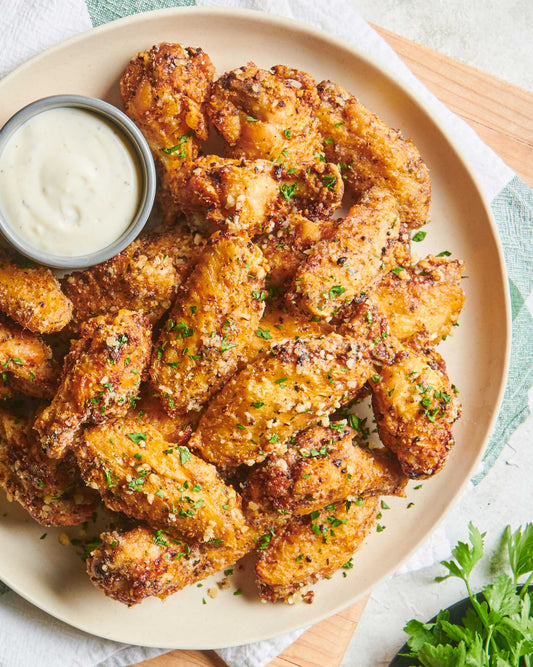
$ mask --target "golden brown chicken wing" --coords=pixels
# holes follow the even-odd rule
[[[260,554],[256,569],[262,599],[272,602],[294,600],[295,596],[304,587],[330,576],[346,562],[360,546],[372,527],[376,517],[379,497],[368,497],[361,504],[346,502],[329,505],[321,511],[316,511],[306,517],[294,517],[284,530],[274,535],[267,534],[258,539]]]
[[[124,419],[132,424],[132,430],[143,431],[143,425],[149,425],[153,427],[170,443],[181,442],[186,442],[197,425],[201,412],[192,412],[181,415],[169,416],[163,407],[164,399],[147,385],[141,392],[140,401],[135,401],[135,406],[132,405]]]
[[[287,448],[289,439],[297,432],[320,421],[343,403],[349,402],[373,373],[376,360],[388,360],[391,353],[386,336],[382,337],[386,324],[377,316],[364,314],[346,330],[346,337],[335,333],[319,338],[311,338],[285,341],[271,347],[230,379],[210,403],[190,441],[191,447],[196,448],[205,459],[223,468],[260,462],[271,453],[283,454]]]
[[[93,584],[104,591],[107,596],[130,606],[140,602],[147,597],[154,596],[162,599],[233,564],[252,549],[254,533],[247,528],[240,537],[237,544],[215,546],[208,544],[190,546],[183,542],[177,541],[161,530],[153,531],[142,525],[126,532],[114,531],[101,534],[102,542],[91,555],[87,561],[87,570]]]
[[[464,270],[463,261],[434,257],[430,255],[414,266],[405,268],[399,267],[393,272],[387,273],[380,282],[369,294],[368,303],[376,306],[389,322],[391,333],[401,341],[406,341],[417,336],[428,335],[430,343],[435,344],[448,335],[457,323],[465,298],[464,292],[461,286],[461,276]]]
[[[305,515],[320,509],[329,504],[368,495],[403,495],[408,478],[401,470],[394,456],[385,450],[369,450],[354,444],[355,431],[338,423],[334,428],[314,427],[299,434],[283,457],[271,457],[264,466],[254,471],[246,482],[243,497],[243,505],[247,519],[254,526],[261,520],[264,512],[275,512]]]
[[[239,365],[246,361],[248,340],[254,336],[265,306],[265,278],[268,268],[260,250],[245,238],[228,236],[218,233],[211,238],[188,280],[179,290],[175,304],[161,333],[152,358],[150,373],[153,388],[166,399],[165,408],[171,414],[178,414],[200,409],[225,383]]]
[[[146,317],[132,311],[120,310],[116,315],[100,316],[84,322],[81,327],[81,339],[72,341],[71,350],[65,359],[61,384],[50,406],[46,407],[35,423],[35,427],[40,436],[42,445],[47,454],[55,458],[62,456],[66,448],[72,444],[81,426],[86,423],[97,423],[126,414],[131,400],[138,396],[141,380],[149,360],[151,341],[151,331]]]
[[[333,227],[329,238],[319,241],[311,250],[306,260],[296,272],[286,301],[312,316],[329,319],[353,300],[360,301],[369,290],[395,262],[393,247],[401,235],[401,226],[398,219],[398,211],[395,199],[386,189],[374,187],[367,191],[358,204],[351,208],[347,217],[341,220]]]
[[[32,428],[34,418],[13,415],[1,410],[0,415],[0,486],[27,510],[34,520],[43,525],[50,526],[75,525],[88,520],[100,502],[98,494],[86,486],[80,476],[74,456],[70,454],[61,460],[51,459],[43,453],[38,439]]]
[[[59,377],[58,369],[54,362],[51,349],[35,334],[23,329],[18,325],[4,317],[0,317],[0,362],[2,386],[29,396],[40,398],[52,398],[57,388]]]
[[[213,123],[228,144],[230,156],[286,162],[292,167],[316,161],[321,152],[322,144],[317,125],[316,110],[320,103],[314,80],[305,73],[282,66],[275,67],[270,70],[259,69],[254,63],[249,64],[225,74],[214,83],[208,105],[208,113]]]
[[[1,249],[0,254],[0,310],[7,314],[15,321],[25,328],[33,332],[46,333],[56,332],[62,329],[70,321],[72,310],[72,304],[62,292],[58,281],[50,270],[42,266],[38,266],[23,258],[16,258],[14,254]]]
[[[431,188],[428,170],[414,144],[409,140],[405,140],[399,131],[389,128],[379,118],[364,107],[359,101],[340,86],[325,80],[317,86],[322,103],[317,111],[320,131],[324,140],[324,151],[327,160],[341,165],[342,173],[347,185],[357,197],[374,185],[389,188],[398,202],[400,221],[412,228],[420,227],[427,222]]]
[[[243,530],[244,520],[236,492],[220,479],[215,468],[190,452],[186,446],[179,443],[169,444],[155,428],[145,424],[142,431],[130,431],[136,424],[119,419],[87,430],[76,452],[83,477],[90,486],[99,490],[105,504],[111,509],[146,522],[155,529],[163,529],[176,539],[184,539],[189,542],[223,542],[230,545],[235,545],[239,531]]]
[[[103,263],[80,272],[76,272],[63,279],[62,288],[74,305],[73,317],[68,329],[77,333],[82,322],[92,317],[103,314],[114,313],[123,308],[134,310],[147,316],[153,325],[170,307],[177,289],[187,274],[194,259],[201,249],[202,243],[199,238],[195,239],[193,234],[185,227],[175,226],[167,231],[150,232],[143,234],[120,253]]]
[[[403,470],[409,477],[417,479],[429,477],[440,471],[444,466],[454,442],[451,427],[459,416],[460,410],[455,387],[449,382],[444,361],[437,352],[428,347],[416,347],[412,345],[404,349],[393,365],[383,367],[379,375],[372,379],[373,409],[381,441],[397,456]]]

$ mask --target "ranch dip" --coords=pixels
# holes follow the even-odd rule
[[[6,222],[31,246],[56,255],[79,256],[103,249],[121,236],[133,220],[139,205],[141,182],[136,160],[128,140],[120,131],[96,113],[73,107],[64,107],[44,111],[28,119],[10,138],[0,156],[0,208]]]

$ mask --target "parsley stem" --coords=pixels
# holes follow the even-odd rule
[[[528,578],[524,584],[522,586],[520,593],[520,598],[523,599],[533,578],[533,572],[531,572]]]

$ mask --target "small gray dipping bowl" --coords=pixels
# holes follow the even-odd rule
[[[129,226],[122,235],[109,245],[97,251],[85,255],[69,256],[52,254],[34,247],[13,228],[2,210],[0,201],[0,232],[10,244],[25,256],[41,264],[60,269],[74,269],[83,268],[103,262],[120,252],[136,238],[146,223],[153,207],[156,189],[156,174],[153,158],[149,147],[144,137],[138,128],[124,113],[114,106],[99,99],[80,95],[67,94],[52,96],[40,99],[24,107],[11,117],[0,131],[0,155],[14,133],[30,118],[42,112],[61,107],[73,107],[83,109],[97,114],[118,128],[130,143],[138,162],[141,183],[139,205],[136,213]]]

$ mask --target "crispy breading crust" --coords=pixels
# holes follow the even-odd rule
[[[412,345],[399,354],[394,365],[382,368],[378,381],[371,380],[374,413],[381,441],[397,456],[403,470],[409,477],[416,479],[429,477],[440,471],[444,466],[454,442],[451,427],[460,415],[460,406],[454,389],[448,378],[444,361],[440,355],[429,347],[416,347]]]
[[[0,414],[0,486],[27,510],[34,520],[42,525],[51,526],[76,525],[88,520],[100,502],[99,495],[85,485],[79,473],[74,456],[71,454],[60,460],[48,458],[43,452],[35,433],[32,428],[33,418],[14,417],[1,409]]]
[[[345,336],[333,333],[323,337],[285,341],[273,346],[238,373],[234,375],[210,403],[190,441],[191,447],[197,449],[205,459],[223,468],[260,462],[270,453],[284,454],[290,437],[307,426],[315,424],[332,411],[355,396],[372,373],[377,358],[386,359],[390,356],[386,337],[382,337],[385,324],[379,317],[369,318],[364,314],[344,330]]]
[[[208,113],[212,122],[228,144],[227,155],[252,159],[264,159],[285,162],[292,167],[315,161],[321,152],[321,139],[318,132],[315,110],[320,103],[314,80],[305,73],[282,66],[275,67],[270,70],[259,69],[253,62],[224,74],[213,84],[208,106]]]
[[[257,543],[268,545],[260,553],[256,566],[261,598],[270,602],[289,601],[304,587],[331,575],[346,562],[361,545],[374,523],[378,507],[379,497],[367,497],[361,505],[350,503],[341,503],[305,517],[294,517],[284,530]]]
[[[401,470],[394,456],[385,450],[367,450],[353,443],[355,432],[347,427],[341,430],[332,428],[317,427],[301,432],[283,457],[270,457],[266,464],[252,473],[246,482],[243,497],[243,506],[246,518],[252,525],[256,525],[254,518],[266,511],[288,512],[304,516],[329,504],[368,495],[403,495],[408,478]]]
[[[368,303],[377,306],[379,310],[388,320],[391,331],[401,342],[428,334],[430,343],[435,344],[448,335],[458,320],[465,299],[465,295],[461,285],[461,277],[464,270],[464,263],[459,260],[450,260],[429,255],[412,267],[408,267],[398,273],[388,272],[369,295]]]
[[[252,549],[254,533],[248,530],[241,535],[237,544],[233,546],[224,545],[220,546],[198,545],[190,547],[185,543],[176,541],[161,531],[155,532],[143,526],[139,526],[127,532],[112,531],[101,535],[102,542],[87,560],[87,570],[93,584],[104,591],[107,596],[130,606],[137,604],[147,597],[154,596],[162,599],[233,564]]]
[[[181,414],[202,408],[219,390],[240,365],[246,362],[248,341],[254,336],[263,312],[266,293],[264,289],[268,267],[259,248],[244,238],[217,233],[208,242],[191,274],[178,292],[175,303],[161,332],[152,357],[150,375],[153,388],[165,398],[165,408],[169,414]]]
[[[105,262],[83,271],[70,274],[62,282],[62,289],[72,302],[74,306],[73,316],[68,329],[76,334],[82,322],[97,315],[113,313],[123,308],[133,310],[146,315],[153,325],[169,309],[177,289],[189,271],[192,263],[201,250],[201,245],[196,244],[192,233],[185,227],[176,226],[166,231],[157,231],[142,234],[123,251]]]
[[[427,223],[431,191],[429,172],[416,147],[410,140],[405,140],[399,131],[390,128],[374,114],[365,108],[359,101],[340,86],[325,80],[317,86],[322,103],[317,111],[320,131],[324,139],[324,150],[327,160],[341,165],[346,184],[357,197],[374,185],[379,185],[390,189],[398,202],[401,221],[411,228],[419,227]]]
[[[148,425],[143,426],[143,431],[137,431],[138,425],[124,420],[117,420],[86,430],[82,441],[76,450],[81,472],[87,484],[99,490],[105,504],[111,509],[147,523],[155,529],[164,529],[176,539],[183,539],[189,542],[205,542],[223,540],[225,544],[234,545],[244,525],[244,518],[240,509],[240,499],[232,488],[223,483],[214,467],[191,453],[186,446],[179,443],[170,445],[156,429]]]
[[[59,379],[58,369],[54,362],[50,347],[43,342],[39,336],[24,329],[7,318],[0,316],[0,366],[2,370],[2,385],[16,392],[39,398],[53,398]]]
[[[51,404],[41,414],[35,423],[35,428],[39,434],[43,448],[52,457],[61,457],[66,448],[71,445],[81,426],[86,423],[100,423],[108,419],[124,415],[128,409],[130,399],[136,398],[149,359],[151,343],[151,330],[146,317],[132,311],[120,310],[116,315],[94,317],[81,325],[81,339],[72,341],[71,350],[65,359],[61,384]]]
[[[47,268],[35,265],[24,258],[16,258],[14,254],[1,249],[0,254],[0,310],[7,314],[15,321],[25,328],[33,332],[44,333],[50,333],[59,331],[64,328],[71,318],[72,304],[61,290],[59,283],[51,271]]]
[[[329,319],[352,300],[359,300],[395,261],[391,248],[401,235],[396,199],[385,188],[373,187],[364,194],[359,203],[351,208],[347,217],[339,221],[332,229],[330,237],[315,244],[306,260],[295,273],[291,291],[287,294],[287,302],[314,316]]]

